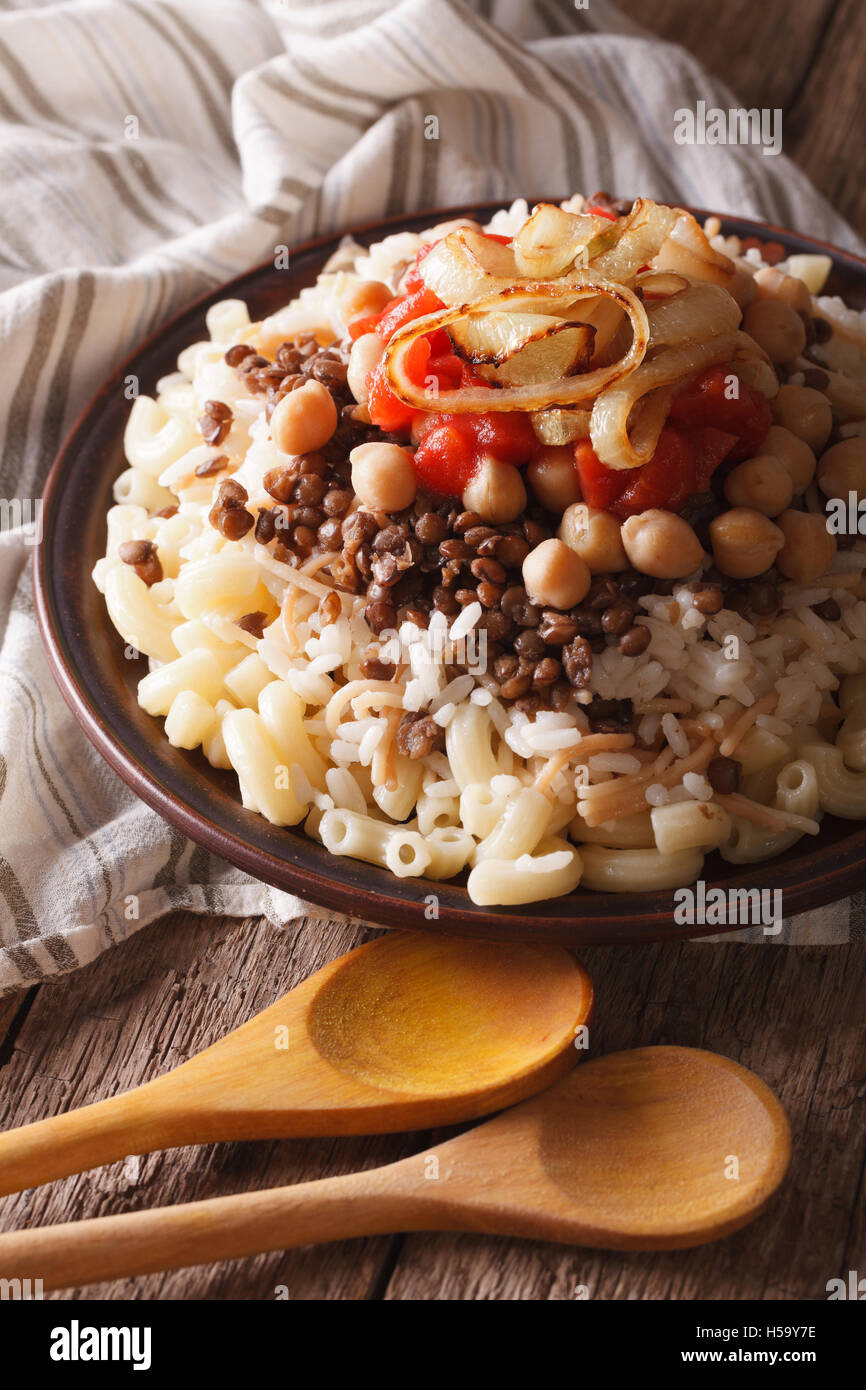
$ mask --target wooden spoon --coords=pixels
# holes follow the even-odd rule
[[[702,1244],[737,1230],[761,1212],[784,1176],[790,1157],[790,1129],[778,1100],[758,1077],[729,1059],[704,1051],[678,1047],[654,1047],[613,1054],[588,1063],[544,1093],[434,1149],[383,1168],[319,1181],[0,1236],[0,1278],[41,1278],[47,1290],[344,1238],[411,1230],[471,1230],[614,1249],[669,1249]]]
[[[455,1123],[490,1113],[543,1089],[576,1063],[575,1033],[588,1021],[592,1006],[592,984],[579,962],[563,948],[548,945],[496,944],[431,934],[390,933],[335,960],[237,1030],[175,1070],[132,1091],[63,1115],[0,1134],[0,1196],[124,1157],[185,1144],[244,1139],[380,1133]]]

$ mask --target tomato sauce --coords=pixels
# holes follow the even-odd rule
[[[772,414],[764,396],[739,381],[736,398],[730,395],[731,367],[719,366],[704,370],[676,396],[652,458],[638,469],[612,470],[601,463],[588,441],[580,441],[575,448],[575,460],[584,499],[589,505],[611,511],[622,519],[650,508],[678,511],[692,495],[706,491],[716,467],[724,460],[737,461],[755,455],[772,422]]]
[[[575,463],[584,499],[591,506],[609,510],[622,519],[652,507],[678,511],[692,495],[705,491],[717,466],[724,460],[737,461],[754,455],[773,421],[765,397],[738,380],[735,397],[731,390],[732,367],[721,365],[705,369],[675,397],[653,457],[639,469],[613,470],[602,464],[587,440],[575,446]],[[430,494],[459,497],[485,453],[518,467],[528,463],[540,446],[528,417],[520,412],[489,412],[482,414],[428,412],[405,405],[389,388],[381,363],[369,378],[371,422],[386,432],[416,437],[415,468],[420,483]],[[412,382],[421,388],[449,390],[470,386],[495,389],[454,353],[448,333],[442,328],[415,340],[406,353],[405,368]],[[420,265],[435,243],[424,243],[404,281],[404,290],[378,313],[358,319],[348,327],[352,339],[374,331],[387,341],[404,325],[446,307],[421,278]],[[615,215],[594,207],[587,211],[615,219]],[[506,243],[510,238],[497,236],[491,239]]]
[[[460,496],[485,453],[493,454],[501,461],[518,465],[526,464],[540,446],[528,418],[519,412],[492,412],[483,414],[427,412],[405,405],[390,391],[381,364],[371,373],[369,409],[372,422],[386,432],[407,433],[413,428],[419,441],[415,456],[415,471],[426,491],[439,496]],[[471,385],[493,390],[491,384],[454,353],[449,335],[442,328],[415,340],[406,353],[405,367],[410,380],[418,386],[450,391]],[[387,341],[405,324],[446,307],[421,279],[419,265],[432,248],[432,243],[420,247],[415,264],[404,279],[404,294],[390,301],[379,313],[354,321],[348,328],[353,340],[368,332],[375,332]],[[507,244],[510,238],[495,235],[492,239]]]

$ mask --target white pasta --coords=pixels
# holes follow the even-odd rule
[[[664,855],[656,849],[615,849],[589,844],[581,846],[580,852],[583,862],[583,885],[601,891],[641,893],[668,888],[673,889],[695,882],[700,875],[704,856],[699,849],[684,849]]]
[[[260,697],[266,686],[274,680],[271,672],[257,653],[252,653],[245,657],[227,673],[224,679],[225,687],[238,704],[253,708],[257,708]]]
[[[188,749],[196,748],[208,741],[216,730],[218,719],[215,707],[196,691],[183,689],[179,692],[172,701],[165,720],[166,737],[173,746]]]
[[[453,776],[462,792],[472,784],[489,782],[503,771],[493,754],[492,747],[493,726],[486,709],[470,703],[460,708],[450,722],[446,731],[446,749]]]
[[[419,762],[413,762],[405,758],[397,758],[396,763],[396,786],[392,788],[383,785],[375,786],[373,793],[373,798],[379,808],[391,819],[398,822],[406,820],[415,808],[421,788],[423,769]]]
[[[571,892],[580,883],[583,869],[582,855],[565,841],[549,841],[550,851],[533,856],[525,855],[516,861],[490,858],[478,864],[471,870],[467,885],[472,900],[481,905],[516,905],[534,902],[542,898],[559,897]]]
[[[652,848],[655,844],[651,813],[647,811],[594,827],[588,827],[582,817],[578,816],[573,819],[570,826],[570,832],[575,840],[585,843],[605,845],[611,848]]]
[[[827,812],[845,818],[866,819],[866,773],[854,772],[845,767],[842,750],[830,744],[809,744],[800,750],[802,758],[813,766],[817,776],[820,806]]]
[[[460,607],[434,598],[436,540],[395,530],[396,545],[374,534],[409,515],[402,490],[392,505],[356,482],[357,460],[338,457],[349,428],[296,456],[258,381],[226,360],[227,348],[242,343],[272,359],[281,343],[309,331],[350,359],[347,317],[378,279],[399,294],[402,273],[423,242],[416,234],[398,233],[359,255],[356,249],[263,323],[252,323],[244,301],[224,298],[206,312],[208,338],[187,346],[155,391],[132,402],[124,437],[127,466],[115,482],[104,553],[92,575],[129,655],[150,659],[137,691],[142,710],[163,720],[172,747],[201,753],[214,768],[235,770],[243,806],[278,826],[301,825],[336,855],[363,860],[403,878],[450,879],[463,872],[470,901],[486,906],[529,904],[576,889],[642,894],[684,887],[700,875],[705,853],[717,850],[734,865],[768,860],[818,829],[822,813],[866,819],[866,542],[838,550],[827,568],[802,580],[778,581],[778,616],[735,613],[727,584],[714,614],[697,607],[693,583],[706,569],[642,593],[631,613],[647,646],[636,654],[602,623],[591,637],[591,666],[578,677],[540,610],[558,605],[522,579],[536,609],[524,617],[481,587],[520,583],[520,569],[490,533],[440,550],[443,588],[453,585]],[[694,372],[704,307],[718,312],[706,341],[708,364],[725,361],[773,400],[779,384],[762,347],[738,326],[741,314],[722,288],[697,284],[701,262],[690,251],[685,290],[658,289],[630,311],[650,354],[577,412],[602,460],[612,448],[621,469],[635,463],[631,434],[653,433],[652,412],[628,392],[675,358]],[[843,375],[835,334],[827,346],[828,398],[841,412],[854,453],[863,434],[852,403],[862,400],[862,383]],[[621,275],[629,303],[652,257],[625,241],[588,259]],[[525,204],[493,221],[521,253]],[[394,632],[373,618],[371,581],[393,607]],[[762,261],[735,238],[713,242],[754,270]],[[814,481],[792,506],[818,512],[824,502]],[[221,402],[224,427],[212,434],[200,418]],[[600,362],[618,350],[600,316]],[[326,404],[332,432],[346,398],[337,390]],[[279,489],[266,475],[287,469],[287,492],[273,512]],[[449,541],[478,528],[449,516]],[[516,689],[496,657],[518,658]],[[357,551],[344,516],[368,529]],[[322,499],[334,488],[356,494],[331,508]],[[598,703],[617,702],[630,712],[608,720]],[[796,387],[806,359],[791,361],[788,380]],[[733,783],[712,762],[734,758]],[[628,395],[621,432],[608,423]],[[498,619],[515,611],[515,628],[502,635]],[[533,510],[514,519],[531,538]],[[422,437],[421,424],[404,437],[410,452]],[[349,359],[349,387],[363,400]],[[294,475],[312,471],[304,492]],[[659,229],[672,214],[656,207]]]
[[[157,604],[148,588],[136,573],[128,566],[118,565],[105,576],[105,598],[109,614],[119,633],[132,648],[156,660],[171,661],[178,653],[171,636],[179,619],[166,608]]]
[[[335,809],[327,812],[322,816],[319,826],[319,833],[324,844],[333,854],[344,855],[389,868],[398,877],[421,876],[430,865],[432,857],[425,838],[411,829],[391,825],[351,811]]]
[[[200,618],[206,611],[214,611],[226,616],[240,617],[253,610],[252,605],[260,582],[258,570],[252,555],[246,551],[236,550],[231,552],[225,551],[193,561],[185,565],[175,584],[175,601],[185,618]]]
[[[505,796],[495,794],[489,783],[477,782],[464,787],[459,799],[460,821],[472,835],[479,839],[484,839],[490,834],[504,813],[506,802]]]
[[[457,826],[435,827],[426,838],[426,846],[432,858],[424,876],[434,880],[450,879],[462,871],[470,861],[475,848],[475,841],[467,831]]]
[[[222,730],[228,757],[239,778],[247,808],[258,811],[276,825],[295,825],[303,818],[308,808],[297,799],[292,786],[288,767],[281,763],[280,756],[269,736],[262,719],[251,709],[233,709],[223,717]]]
[[[475,853],[475,863],[480,863],[487,859],[516,859],[533,851],[547,831],[551,821],[552,805],[549,798],[527,786],[508,802],[501,817],[487,836],[480,842]]]
[[[742,864],[761,862],[779,855],[791,847],[802,837],[803,831],[797,828],[773,830],[738,816],[733,816],[730,836],[721,849],[722,857],[728,862]],[[777,775],[774,807],[786,813],[813,819],[820,813],[820,796],[818,775],[812,761],[801,758],[787,764]]]
[[[133,404],[124,434],[124,448],[127,459],[134,469],[156,480],[170,464],[202,442],[193,429],[192,422],[167,412],[156,400],[141,394]]]
[[[655,807],[650,813],[657,848],[662,855],[671,855],[683,850],[717,848],[727,840],[731,829],[731,818],[725,810],[716,804],[699,801],[686,801]]]

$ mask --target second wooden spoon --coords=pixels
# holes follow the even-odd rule
[[[180,1067],[135,1090],[56,1117],[0,1134],[0,1196],[124,1157],[182,1145],[226,1140],[382,1133],[457,1123],[493,1112],[541,1090],[570,1069],[576,1062],[575,1033],[588,1022],[592,1006],[592,984],[579,962],[565,949],[547,945],[495,944],[437,935],[390,933],[330,963],[256,1017]]]
[[[343,1238],[400,1231],[462,1230],[528,1237],[610,1249],[659,1250],[699,1245],[738,1230],[763,1209],[785,1175],[790,1155],[790,1131],[780,1103],[759,1077],[727,1058],[700,1050],[659,1046],[612,1054],[588,1063],[543,1093],[426,1153],[380,1168],[304,1184],[0,1235],[0,1277],[40,1279],[49,1290]]]

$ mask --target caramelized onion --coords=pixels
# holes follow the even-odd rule
[[[574,409],[550,408],[534,413],[531,418],[533,428],[537,437],[543,444],[556,447],[566,445],[578,439],[589,438],[590,411],[578,408]]]
[[[615,234],[614,245],[604,247],[598,254],[593,254],[593,247],[589,248],[591,269],[606,277],[622,282],[631,283],[642,267],[653,260],[677,223],[678,211],[639,197],[628,216],[611,225],[611,234]]]
[[[742,311],[727,291],[716,285],[704,283],[692,285],[672,296],[650,304],[646,309],[650,328],[650,347],[706,340],[722,333],[733,333],[741,323]]]
[[[593,447],[600,460],[609,468],[630,469],[646,463],[655,451],[666,413],[656,408],[641,412],[634,439],[629,437],[629,417],[634,407],[651,392],[663,387],[671,387],[685,377],[710,365],[730,361],[739,346],[737,333],[726,333],[699,344],[695,342],[664,348],[650,361],[645,361],[624,380],[618,381],[600,393],[594,403],[590,425],[590,436]]]
[[[439,241],[421,262],[420,273],[425,284],[447,306],[454,307],[467,304],[512,286],[520,279],[513,249],[470,228],[460,228]]]
[[[543,203],[538,205],[514,238],[514,252],[518,272],[521,276],[545,280],[562,275],[574,264],[577,257],[582,256],[585,263],[591,241],[611,227],[609,219],[596,215],[569,213],[553,204]]]
[[[668,270],[725,287],[732,282],[736,269],[733,260],[711,248],[704,232],[692,214],[679,210],[670,233],[651,262],[655,269]]]
[[[437,412],[537,411],[549,406],[576,404],[593,399],[597,393],[635,370],[644,357],[649,339],[649,325],[645,308],[632,290],[601,278],[592,270],[577,271],[565,281],[531,282],[521,286],[511,286],[473,305],[447,309],[408,323],[391,337],[383,358],[385,376],[391,391],[405,404],[418,409]],[[628,315],[632,325],[632,342],[621,360],[577,376],[497,389],[494,396],[488,388],[473,386],[430,393],[413,382],[406,371],[406,353],[417,338],[476,314],[511,309],[533,311],[543,309],[564,311],[579,301],[599,298],[610,299]]]

